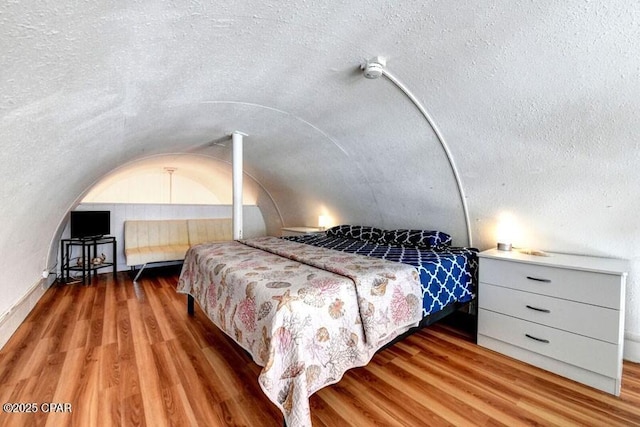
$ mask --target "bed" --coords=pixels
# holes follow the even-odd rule
[[[241,241],[196,245],[187,252],[177,288],[178,292],[189,294],[190,305],[195,300],[214,323],[248,352],[262,369],[258,381],[265,394],[283,413],[286,426],[311,426],[309,396],[321,388],[339,381],[348,369],[366,365],[379,349],[451,307],[473,300],[477,263],[474,249],[450,248],[450,237],[443,233],[408,230],[384,230],[361,226],[339,226],[318,234],[281,238],[265,237]]]

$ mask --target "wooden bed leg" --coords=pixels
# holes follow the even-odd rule
[[[194,316],[194,300],[193,296],[189,295],[187,295],[187,311],[189,316]]]

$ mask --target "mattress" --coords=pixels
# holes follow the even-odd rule
[[[422,289],[422,313],[424,317],[437,312],[446,306],[456,302],[465,303],[474,299],[476,294],[477,272],[478,268],[477,249],[461,247],[452,247],[448,246],[429,249],[403,246],[397,246],[341,237],[329,236],[325,233],[313,233],[301,235],[281,237],[283,239],[344,252],[368,256],[402,263],[414,266],[418,270]]]

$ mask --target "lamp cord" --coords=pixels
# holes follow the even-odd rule
[[[468,246],[473,246],[472,239],[471,228],[466,199],[459,174],[451,153],[443,137],[435,123],[429,114],[419,101],[404,84],[397,79],[394,75],[386,70],[386,68],[382,68],[382,74],[402,91],[415,105],[431,127],[444,151],[448,161],[456,182],[463,211],[467,232]]]

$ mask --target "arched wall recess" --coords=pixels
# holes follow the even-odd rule
[[[468,246],[473,246],[471,229],[466,198],[460,177],[452,155],[444,138],[434,121],[426,109],[410,90],[396,77],[385,68],[386,62],[383,57],[375,57],[360,65],[365,77],[369,79],[375,79],[384,76],[403,92],[412,102],[417,108],[428,123],[445,153],[457,186],[464,217],[467,232]]]
[[[230,162],[209,155],[196,153],[152,156],[131,162],[114,170],[103,177],[86,192],[80,203],[147,203],[160,204],[167,203],[190,204],[231,204],[232,200]],[[259,183],[255,182],[245,191],[244,204],[256,204]],[[178,192],[172,200],[170,192],[171,183]]]
[[[75,199],[59,222],[55,232],[50,241],[46,265],[53,266],[57,264],[59,244],[60,239],[67,225],[69,212],[81,204],[87,195],[91,193],[93,189],[99,188],[108,178],[116,176],[120,173],[130,171],[138,166],[144,169],[149,167],[149,163],[157,163],[157,167],[167,162],[173,164],[184,164],[188,163],[189,158],[194,159],[200,158],[203,163],[219,163],[223,168],[217,171],[217,176],[220,176],[220,171],[224,168],[228,169],[229,187],[231,183],[231,162],[204,154],[182,153],[170,153],[150,156],[130,161],[118,167],[95,181],[90,185]],[[280,223],[271,228],[279,229],[283,224],[282,214],[273,197],[258,179],[249,173],[243,172],[251,186],[256,187],[248,193],[250,198],[256,198],[255,202],[261,206],[261,210],[266,210],[266,216],[274,216],[269,214],[273,213]],[[229,196],[226,204],[230,204],[230,198],[231,188],[229,188]],[[261,203],[264,199],[270,206]],[[182,157],[183,161],[176,161]],[[264,194],[262,198],[259,193]]]

